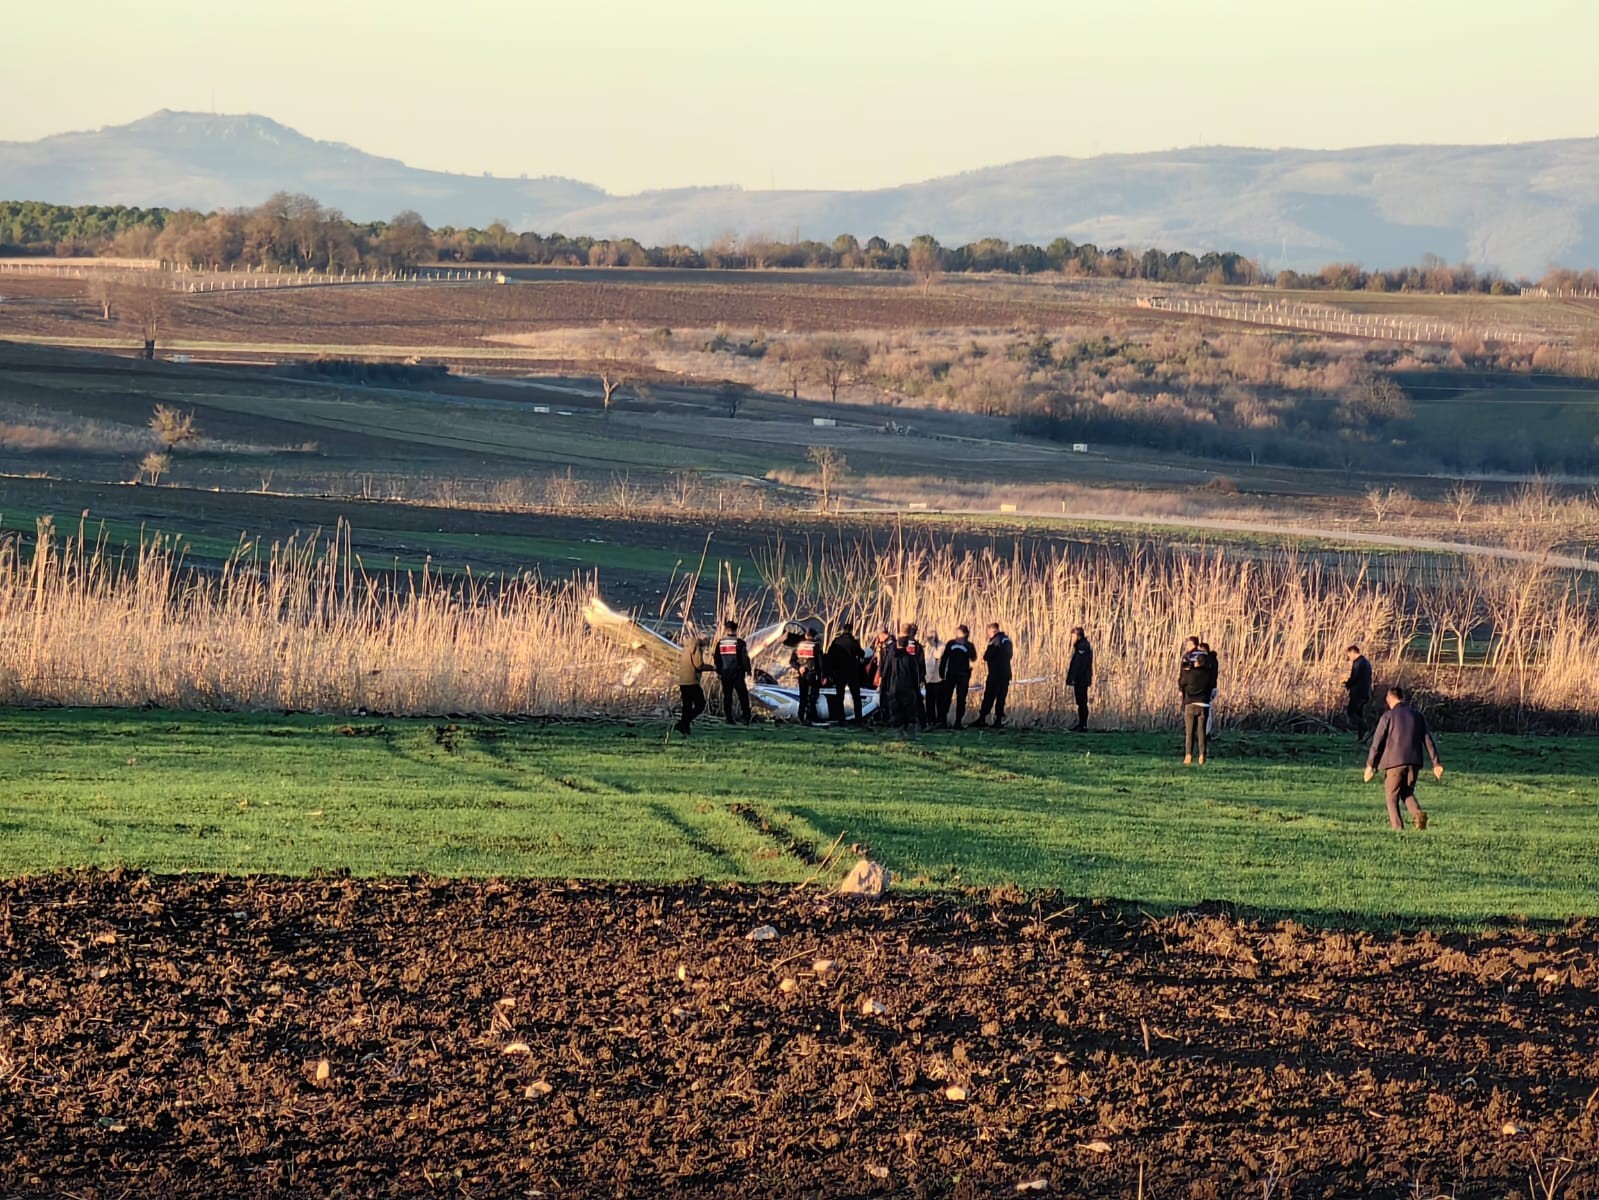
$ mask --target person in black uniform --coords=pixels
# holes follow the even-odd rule
[[[987,668],[983,695],[978,720],[973,723],[974,727],[987,727],[990,712],[994,713],[993,727],[1004,726],[1006,704],[1012,676],[1012,663],[1014,655],[1014,644],[995,622],[987,627],[988,642],[983,654],[983,660]]]
[[[1196,637],[1189,637],[1186,641],[1180,663],[1178,686],[1184,707],[1185,749],[1184,765],[1192,764],[1197,748],[1198,762],[1202,766],[1206,761],[1206,737],[1210,708],[1217,682],[1214,661],[1202,648],[1200,640]]]
[[[1384,772],[1386,808],[1391,825],[1395,830],[1404,830],[1401,805],[1408,809],[1418,831],[1426,830],[1429,816],[1419,805],[1415,795],[1415,787],[1425,756],[1430,758],[1435,779],[1442,780],[1445,771],[1425,718],[1411,706],[1403,688],[1396,686],[1387,691],[1387,709],[1379,719],[1373,734],[1364,775],[1368,783],[1379,768]]]
[[[751,672],[751,665],[745,640],[739,636],[737,622],[729,618],[724,624],[724,631],[716,643],[714,655],[716,670],[720,682],[726,719],[729,724],[735,723],[735,699],[742,714],[742,724],[751,724],[751,709],[747,678]]]
[[[1373,674],[1371,662],[1363,655],[1358,645],[1351,645],[1346,648],[1346,659],[1350,665],[1349,674],[1343,684],[1347,694],[1346,713],[1357,740],[1364,740],[1367,724],[1367,712],[1373,691]]]
[[[1077,711],[1077,722],[1071,729],[1078,732],[1087,730],[1089,710],[1088,697],[1093,677],[1093,651],[1082,627],[1073,627],[1072,655],[1066,676],[1066,684],[1073,690]]]
[[[917,626],[912,623],[902,624],[900,636],[893,642],[889,651],[888,692],[891,708],[889,719],[906,736],[913,737],[922,723],[924,713],[922,688],[925,681],[925,656],[917,638]]]
[[[820,690],[822,670],[821,649],[817,632],[813,627],[806,625],[802,639],[795,647],[791,656],[790,665],[796,670],[798,681],[799,703],[798,718],[803,725],[814,724],[817,716],[817,700]]]
[[[954,709],[954,729],[959,730],[963,728],[967,700],[976,652],[970,639],[969,628],[963,624],[957,627],[955,637],[945,644],[940,660],[941,672],[945,685],[941,709],[938,719],[940,724],[947,723],[951,701]]]
[[[852,631],[852,624],[848,619],[840,620],[839,631],[825,651],[824,661],[826,672],[834,684],[833,717],[840,725],[845,723],[844,697],[847,689],[853,702],[853,723],[861,725],[863,666],[865,656]]]

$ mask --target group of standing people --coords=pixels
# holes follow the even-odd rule
[[[980,712],[970,728],[1004,725],[1015,647],[998,623],[989,624],[981,655],[963,623],[947,643],[930,630],[924,644],[915,622],[880,631],[867,652],[846,618],[824,649],[819,629],[805,624],[789,655],[799,692],[798,718],[803,725],[817,723],[822,692],[831,687],[830,714],[838,724],[864,724],[862,688],[878,690],[880,719],[908,736],[935,728],[965,729],[967,698],[979,660],[986,668]],[[1425,718],[1413,708],[1403,687],[1388,688],[1385,709],[1372,732],[1364,777],[1383,771],[1388,818],[1394,829],[1403,829],[1407,811],[1418,830],[1426,829],[1428,817],[1415,798],[1415,785],[1428,757],[1439,780],[1444,770]],[[707,637],[692,638],[681,653],[678,675],[683,707],[676,727],[685,737],[707,704],[700,677],[714,670],[720,680],[727,722],[751,723],[748,681],[754,667],[736,622],[728,619],[709,659]],[[1205,765],[1219,687],[1219,656],[1209,644],[1193,635],[1186,639],[1180,657],[1177,684],[1183,710],[1184,765]],[[1356,644],[1347,647],[1346,715],[1357,740],[1365,740],[1374,685],[1372,665]],[[1075,626],[1065,682],[1072,692],[1078,715],[1072,731],[1087,730],[1095,655],[1083,628]]]

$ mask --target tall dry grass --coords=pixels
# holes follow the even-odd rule
[[[1087,547],[1038,555],[957,554],[946,546],[898,545],[885,550],[849,541],[795,557],[779,544],[760,564],[764,582],[735,596],[707,583],[697,594],[710,607],[734,610],[745,626],[797,615],[854,616],[862,632],[909,619],[948,638],[964,622],[980,642],[985,624],[996,621],[1016,640],[1018,680],[1012,704],[1019,724],[1058,725],[1071,713],[1063,678],[1073,625],[1084,625],[1096,648],[1095,722],[1103,726],[1164,727],[1176,723],[1177,648],[1189,633],[1207,639],[1221,656],[1223,720],[1266,727],[1327,720],[1341,707],[1345,645],[1364,646],[1382,683],[1408,681],[1461,724],[1536,725],[1550,717],[1587,726],[1599,721],[1599,619],[1592,599],[1538,563],[1486,566],[1395,584],[1283,552],[1248,557],[1219,550],[1201,554],[1170,548]],[[218,570],[190,568],[167,541],[153,540],[122,558],[78,532],[65,538],[44,521],[32,548],[0,543],[0,702],[416,714],[635,714],[660,710],[673,682],[585,628],[580,613],[586,585],[367,574],[351,554],[348,533],[262,548],[246,543]],[[703,623],[722,614],[694,609]]]
[[[427,571],[400,580],[366,574],[351,554],[346,530],[323,541],[291,541],[265,549],[246,544],[218,571],[190,569],[167,540],[152,540],[124,559],[79,535],[62,538],[43,521],[31,556],[0,547],[0,703],[36,703],[413,714],[631,712],[649,699],[647,693],[616,687],[615,654],[586,633],[576,586],[448,580]]]
[[[1599,722],[1599,618],[1592,599],[1539,563],[1476,565],[1467,571],[1408,584],[1374,581],[1283,550],[1251,558],[1219,549],[1201,554],[1151,546],[1129,552],[1109,546],[1024,558],[911,546],[874,554],[855,549],[820,565],[775,553],[762,565],[781,615],[852,613],[868,631],[911,619],[947,640],[963,622],[980,644],[987,623],[998,622],[1016,642],[1016,678],[1037,680],[1012,692],[1020,723],[1057,724],[1074,714],[1064,680],[1072,626],[1083,625],[1096,651],[1095,711],[1100,724],[1161,728],[1177,724],[1177,653],[1185,636],[1199,636],[1218,652],[1222,669],[1220,713],[1226,721],[1265,727],[1328,721],[1342,708],[1347,645],[1360,645],[1372,660],[1379,684],[1405,683],[1448,705],[1461,722],[1526,725],[1556,714],[1563,722]]]

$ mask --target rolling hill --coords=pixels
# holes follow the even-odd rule
[[[1429,253],[1514,274],[1538,275],[1551,263],[1582,267],[1599,263],[1599,138],[1483,146],[1379,146],[1336,151],[1207,147],[1146,154],[1040,158],[874,191],[752,191],[726,186],[616,195],[571,179],[479,177],[418,169],[340,144],[310,139],[266,117],[160,112],[131,124],[0,145],[0,197],[78,204],[113,203],[211,208],[254,205],[278,190],[305,192],[359,220],[381,219],[412,208],[433,224],[483,224],[502,216],[520,228],[699,245],[732,233],[830,239],[841,232],[903,240],[928,231],[949,244],[993,236],[1043,244],[1059,236],[1111,246],[1239,250],[1271,265],[1304,268],[1342,259],[1382,267],[1414,262]]]

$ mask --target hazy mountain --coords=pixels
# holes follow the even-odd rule
[[[1112,246],[1239,250],[1280,268],[1354,259],[1370,266],[1412,263],[1428,252],[1517,274],[1539,274],[1552,262],[1581,267],[1599,263],[1599,138],[1489,146],[1388,146],[1339,151],[1269,150],[1218,147],[1083,159],[1043,158],[875,191],[748,191],[730,186],[614,196],[587,184],[559,178],[501,179],[419,170],[342,145],[309,139],[267,118],[162,112],[128,125],[0,145],[0,198],[199,207],[254,205],[276,190],[303,191],[357,219],[381,219],[411,207],[432,224],[482,224],[501,216],[526,229],[702,245],[729,233],[830,239],[843,231],[903,241],[924,232],[954,244],[989,236],[1044,244],[1058,236]]]
[[[485,224],[499,217],[530,226],[546,227],[554,216],[605,200],[602,189],[562,178],[510,179],[461,175],[412,168],[397,160],[371,155],[344,144],[315,140],[268,118],[162,111],[130,124],[52,136],[30,143],[0,142],[0,198],[40,200],[55,203],[213,208],[255,206],[277,191],[302,192],[358,221],[386,219],[405,209],[416,209],[430,224]]]

